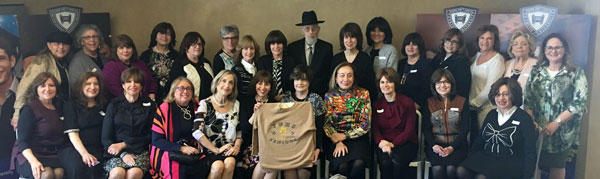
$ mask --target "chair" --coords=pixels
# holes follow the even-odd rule
[[[430,162],[425,160],[425,156],[424,149],[425,143],[424,138],[422,132],[422,115],[418,110],[416,111],[418,122],[418,130],[417,128],[418,136],[418,140],[419,142],[417,155],[416,159],[412,162],[408,163],[410,167],[417,167],[417,179],[423,179],[423,173],[425,179],[429,179],[429,168],[431,168],[431,164]]]
[[[417,167],[417,179],[422,179],[425,172],[425,177],[423,178],[427,179],[428,179],[429,175],[429,168],[431,168],[431,164],[430,162],[425,160],[424,147],[425,144],[423,135],[422,134],[422,115],[417,109],[416,113],[417,115],[418,129],[417,127],[419,145],[418,146],[418,151],[415,160],[409,163],[409,167]],[[377,178],[381,178],[381,174],[377,167]],[[423,171],[423,167],[425,171],[423,172]]]

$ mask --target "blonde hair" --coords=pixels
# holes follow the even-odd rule
[[[536,43],[533,36],[531,34],[527,33],[524,32],[520,30],[515,30],[517,31],[513,32],[507,52],[511,58],[515,58],[514,54],[512,52],[513,45],[512,45],[515,39],[522,36],[523,37],[525,38],[528,44],[529,52],[529,57],[533,57],[536,49]]]
[[[232,71],[228,70],[223,70],[217,74],[211,83],[211,92],[214,94],[216,94],[216,89],[219,82],[224,76],[228,75],[232,75],[234,80],[233,79],[233,84],[232,93],[228,96],[226,97],[230,100],[233,100],[237,98],[238,90],[237,78],[235,74]]]
[[[195,92],[195,88],[193,84],[188,78],[184,77],[177,77],[172,83],[169,91],[167,95],[164,100],[164,102],[170,103],[174,101],[174,94],[178,85],[182,82],[186,82],[191,85],[192,91],[193,99],[197,99],[199,97],[193,92]]]

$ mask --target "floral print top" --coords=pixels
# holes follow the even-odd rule
[[[524,100],[524,109],[533,111],[534,121],[541,127],[545,126],[556,119],[558,115],[567,110],[573,114],[572,118],[560,125],[552,136],[544,137],[542,148],[545,152],[554,153],[563,151],[571,147],[572,144],[578,145],[581,119],[586,110],[588,86],[584,71],[583,69],[579,68],[569,71],[564,67],[558,72],[554,78],[550,77],[547,66],[537,66],[532,69],[526,85]]]
[[[353,90],[343,90],[336,88],[325,94],[325,103],[327,111],[325,115],[325,119],[324,130],[326,135],[330,137],[335,133],[343,133],[348,138],[354,139],[366,134],[370,130],[371,122],[371,103],[369,93],[368,91],[362,88],[358,88]]]
[[[154,77],[158,82],[160,88],[165,88],[169,79],[169,73],[172,67],[175,57],[176,52],[167,52],[167,54],[160,53],[155,51],[151,49],[146,50],[140,57],[147,65],[152,72]]]

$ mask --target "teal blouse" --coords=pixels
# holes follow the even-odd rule
[[[554,78],[550,77],[546,66],[535,66],[532,70],[526,85],[524,100],[524,110],[533,110],[534,120],[539,126],[545,126],[556,119],[558,115],[567,110],[573,114],[571,120],[561,124],[552,136],[544,137],[542,148],[545,152],[554,153],[564,151],[569,148],[574,144],[579,146],[579,140],[580,124],[582,117],[586,110],[588,86],[584,70],[578,67],[569,72],[564,65]]]

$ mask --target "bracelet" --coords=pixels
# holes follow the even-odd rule
[[[127,154],[129,154],[127,152],[123,152],[120,154],[120,158],[122,158]]]

